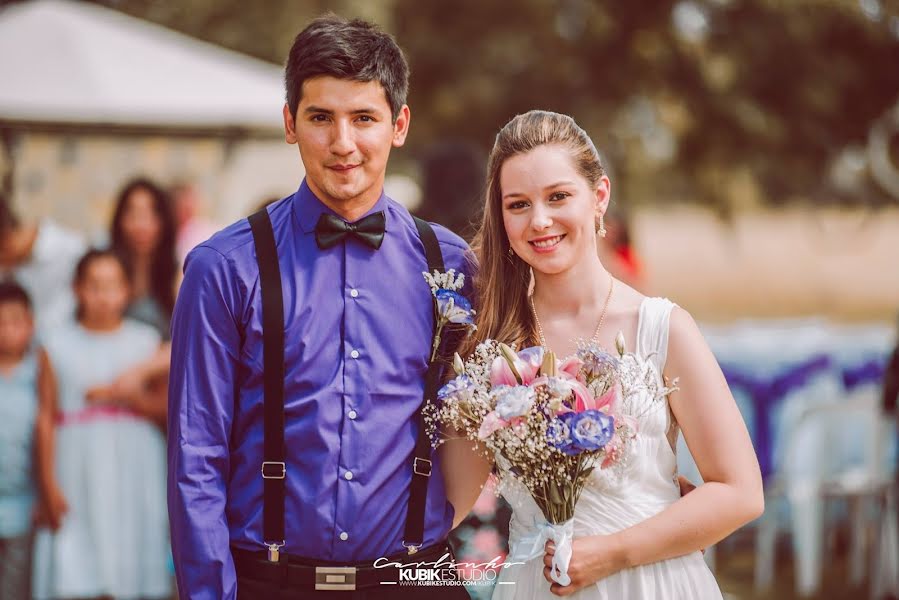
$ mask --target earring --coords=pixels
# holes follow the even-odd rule
[[[605,228],[604,223],[604,217],[605,216],[601,215],[599,217],[599,221],[597,230],[598,234],[602,237],[606,237],[607,231]]]
[[[516,256],[514,251],[511,245],[510,244],[507,254],[507,258],[509,262],[513,262],[515,256]]]

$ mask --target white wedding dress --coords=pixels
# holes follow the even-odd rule
[[[638,420],[638,433],[621,465],[611,469],[594,471],[578,502],[574,517],[574,538],[602,534],[611,534],[639,523],[661,512],[680,497],[674,450],[678,429],[666,400],[652,400],[652,395],[648,391],[633,394],[622,402],[621,409]],[[585,587],[571,597],[580,600],[699,600],[723,598],[717,583],[699,551],[690,554],[621,571]],[[650,370],[660,384],[667,350],[669,317],[674,304],[662,298],[646,298],[640,306],[635,360],[651,364]],[[543,574],[543,557],[539,556],[524,564],[503,568],[493,594],[493,600],[555,599]],[[513,482],[503,493],[513,509],[510,525],[510,547],[514,550],[521,540],[533,532],[546,519],[523,485]],[[507,471],[502,477],[511,477]]]

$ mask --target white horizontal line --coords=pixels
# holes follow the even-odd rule
[[[379,583],[383,585],[397,585],[397,582],[383,581]]]
[[[499,585],[513,585],[516,583],[514,582],[503,582],[501,581],[496,583]]]

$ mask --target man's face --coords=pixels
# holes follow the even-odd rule
[[[369,208],[380,198],[390,149],[403,145],[408,130],[410,115],[408,107],[404,105],[394,124],[384,89],[378,81],[360,82],[325,76],[320,76],[304,81],[295,119],[290,113],[288,106],[284,107],[285,132],[287,143],[297,143],[306,171],[307,183],[319,199],[339,213],[354,209]]]

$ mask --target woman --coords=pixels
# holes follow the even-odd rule
[[[158,399],[165,400],[170,357],[170,324],[176,295],[177,275],[175,249],[176,229],[173,213],[167,196],[160,186],[145,178],[136,178],[127,183],[119,193],[110,227],[111,248],[124,262],[131,284],[131,295],[125,316],[152,326],[164,342],[153,356],[125,371],[109,385],[98,386],[88,390],[87,397],[91,402],[105,402],[115,398],[137,401],[148,389]],[[152,416],[164,427],[165,409]],[[166,406],[164,401],[157,406]]]
[[[124,258],[133,284],[133,293],[127,316],[154,326],[165,339],[169,339],[169,325],[175,300],[177,265],[175,253],[176,227],[168,197],[160,187],[148,179],[138,178],[129,182],[119,194],[110,228],[111,247]]]
[[[590,338],[607,348],[614,348],[617,333],[623,332],[628,350],[645,359],[657,381],[679,379],[678,389],[661,404],[634,407],[639,431],[617,477],[596,469],[575,510],[575,538],[569,572],[572,584],[562,587],[548,576],[555,547],[547,542],[545,555],[503,570],[498,584],[494,598],[546,598],[577,593],[579,598],[722,598],[716,582],[699,552],[761,514],[764,505],[761,478],[748,433],[719,368],[690,315],[666,299],[646,297],[611,276],[597,256],[597,238],[604,231],[604,216],[610,200],[610,184],[591,139],[570,117],[540,110],[515,117],[499,132],[488,163],[488,188],[483,220],[473,245],[480,264],[478,339],[492,338],[521,347],[541,344],[562,357],[575,353],[579,339]],[[461,516],[470,508],[490,467],[464,443],[447,443],[443,465],[450,499]],[[507,498],[514,509],[509,534],[512,551],[544,518],[526,491],[513,489]],[[683,498],[678,490],[674,450],[678,429],[682,430],[705,482]]]

